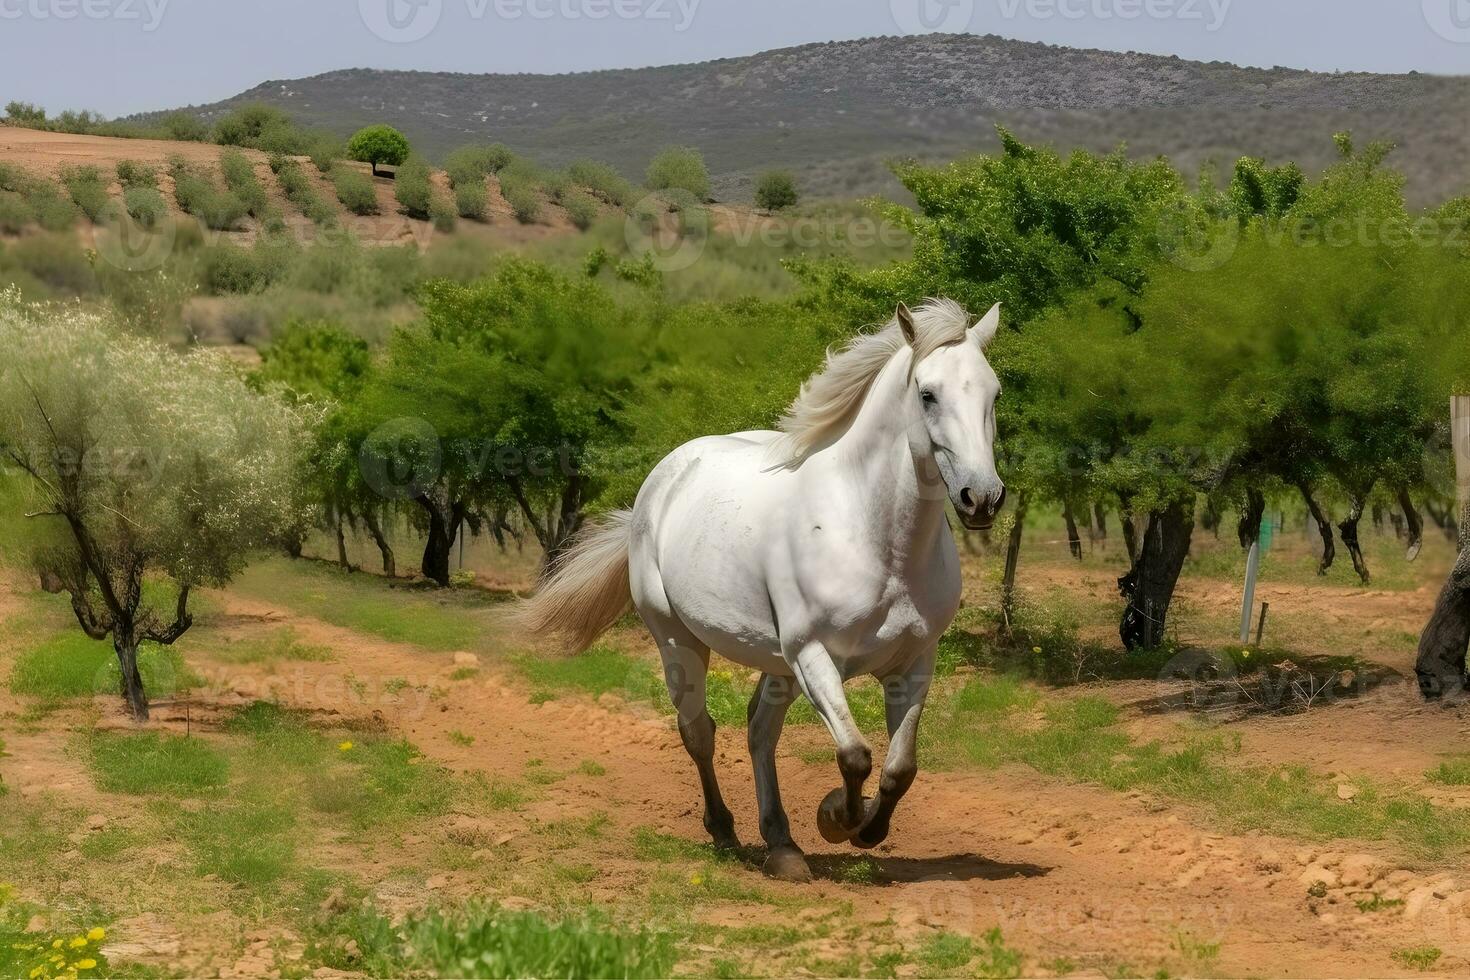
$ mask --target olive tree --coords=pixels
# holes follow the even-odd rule
[[[65,587],[79,625],[92,639],[112,639],[121,672],[123,697],[134,719],[147,719],[148,703],[137,661],[140,643],[173,644],[193,625],[189,602],[193,588],[227,584],[253,552],[306,515],[294,492],[295,474],[307,443],[304,418],[279,401],[251,389],[224,356],[202,352],[182,356],[153,341],[120,331],[108,319],[74,309],[48,310],[25,307],[13,292],[0,298],[0,443],[6,461],[28,480],[32,500],[28,516],[45,525],[30,558]],[[160,591],[169,595],[166,606],[155,597]]]

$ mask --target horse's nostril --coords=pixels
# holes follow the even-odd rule
[[[973,511],[977,509],[977,504],[976,499],[970,488],[966,487],[961,490],[960,494],[961,502],[967,511]]]
[[[1002,486],[993,509],[997,512],[1002,508],[1005,502],[1007,493],[1005,488]]]

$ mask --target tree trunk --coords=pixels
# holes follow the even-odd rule
[[[1335,547],[1331,521],[1314,498],[1310,485],[1302,481],[1298,487],[1312,519],[1317,525],[1323,544],[1323,548],[1318,570],[1318,575],[1325,575],[1335,561]]]
[[[435,500],[426,494],[417,499],[429,515],[429,526],[422,563],[422,571],[425,577],[442,587],[448,587],[450,583],[449,565],[453,548],[464,514],[463,506]]]
[[[1121,522],[1126,551],[1130,564],[1136,563],[1138,559],[1138,552],[1137,533],[1134,515],[1125,512],[1121,517]]]
[[[1456,564],[1440,594],[1435,608],[1421,636],[1416,667],[1421,693],[1426,699],[1457,698],[1463,695],[1466,685],[1466,655],[1470,640],[1470,507],[1462,517],[1459,540],[1460,550]]]
[[[1011,615],[1014,608],[1015,586],[1025,518],[1028,506],[1028,495],[1024,491],[1019,494],[1012,525],[1008,539],[1001,594],[1002,612],[1008,629],[1011,622]]]
[[[1130,572],[1119,580],[1119,589],[1128,602],[1120,627],[1120,635],[1127,650],[1152,649],[1161,643],[1165,634],[1168,610],[1184,561],[1188,554],[1194,523],[1194,500],[1176,501],[1163,510],[1152,513],[1137,558]]]
[[[1091,508],[1092,521],[1090,526],[1093,542],[1105,542],[1107,538],[1107,530],[1106,511],[1102,503],[1098,501],[1093,501]]]
[[[1223,520],[1223,514],[1214,496],[1207,496],[1200,520],[1204,529],[1218,539],[1220,526]]]
[[[1258,489],[1253,487],[1246,490],[1237,531],[1241,548],[1247,550],[1259,540],[1266,504],[1264,494]]]
[[[1423,521],[1409,494],[1407,488],[1400,488],[1398,492],[1398,501],[1403,513],[1403,517],[1408,536],[1406,551],[1407,560],[1411,562],[1417,559],[1422,548],[1423,534]]]
[[[114,648],[119,662],[121,677],[121,694],[133,719],[139,723],[146,722],[149,717],[149,706],[137,659],[137,642],[131,638],[132,630],[130,626],[114,633]]]
[[[1064,501],[1063,508],[1063,515],[1068,537],[1069,549],[1074,559],[1081,561],[1083,556],[1080,534],[1070,503]]]
[[[1349,512],[1338,526],[1339,533],[1351,556],[1354,568],[1364,585],[1370,584],[1371,576],[1362,552],[1358,532],[1358,528],[1364,509],[1364,502],[1361,497],[1353,496]]]
[[[335,530],[339,566],[345,571],[352,571],[347,552],[343,522],[340,516],[336,519]]]
[[[396,560],[394,552],[375,513],[369,510],[363,516],[364,523],[381,554],[384,577],[391,579],[396,577]]]

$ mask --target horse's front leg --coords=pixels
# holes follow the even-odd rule
[[[837,761],[844,785],[824,798],[818,810],[818,828],[824,838],[833,844],[847,841],[863,822],[865,814],[862,788],[872,769],[872,753],[852,717],[845,696],[842,677],[826,648],[821,643],[809,643],[787,659],[795,673],[800,687],[830,732],[837,746]]]
[[[878,795],[870,807],[865,821],[850,840],[858,848],[874,848],[887,837],[894,809],[911,785],[917,773],[916,743],[919,721],[933,675],[936,647],[932,646],[905,671],[883,678],[889,745],[880,779]]]

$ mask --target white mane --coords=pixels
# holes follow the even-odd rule
[[[829,350],[824,367],[804,384],[777,424],[784,435],[777,447],[785,466],[796,467],[812,453],[838,439],[853,422],[871,386],[886,364],[907,346],[896,317],[875,332],[859,335],[837,352]],[[911,312],[915,333],[910,370],[936,350],[964,341],[971,320],[963,308],[953,300],[931,298]]]

